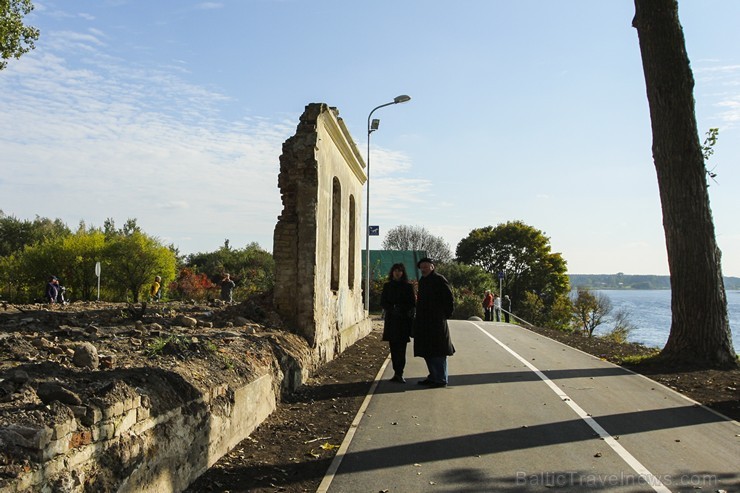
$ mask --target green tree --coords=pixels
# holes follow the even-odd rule
[[[556,296],[550,305],[547,314],[547,322],[550,327],[557,329],[566,331],[571,329],[572,325],[572,303],[568,294],[563,293]]]
[[[490,226],[473,230],[468,236],[460,241],[456,250],[457,261],[478,266],[493,275],[504,272],[505,276],[503,283],[505,293],[509,294],[516,306],[517,300],[524,300],[525,294],[533,292],[540,298],[547,312],[551,309],[559,298],[570,290],[566,269],[566,263],[560,253],[552,253],[550,245],[550,240],[539,230],[520,221],[511,221],[494,227]]]
[[[62,239],[59,248],[62,254],[63,262],[58,271],[67,288],[71,291],[68,297],[85,300],[91,300],[96,292],[97,280],[95,273],[95,264],[99,261],[103,262],[106,255],[106,243],[104,234],[98,230],[86,230],[82,226],[76,233]]]
[[[518,298],[520,301],[518,305],[517,314],[522,320],[529,324],[536,326],[546,326],[548,319],[546,309],[542,298],[535,293],[531,292],[525,292],[521,298]]]
[[[58,276],[67,289],[69,297],[88,300],[92,298],[94,288],[98,285],[94,266],[99,260],[103,265],[103,290],[117,300],[128,295],[138,302],[142,290],[149,286],[155,275],[161,275],[164,284],[174,279],[177,262],[175,251],[164,246],[157,240],[142,233],[135,220],[129,220],[123,229],[115,230],[112,221],[108,221],[106,230],[88,228],[82,223],[73,235],[68,229],[60,227],[58,222],[38,218],[33,223],[14,220],[4,222],[0,218],[0,225],[25,226],[30,227],[19,231],[29,233],[26,238],[33,238],[19,252],[0,258],[0,279],[18,301],[29,301],[42,298],[45,285],[50,275]]]
[[[185,265],[207,275],[215,284],[219,283],[224,273],[229,273],[236,284],[235,299],[242,299],[256,293],[270,292],[274,286],[274,260],[271,254],[263,249],[256,243],[251,243],[242,249],[233,249],[226,239],[224,245],[214,252],[192,254],[186,257]]]
[[[479,297],[478,304],[482,306],[482,300],[486,289],[494,290],[494,286],[497,286],[497,280],[488,272],[476,265],[470,265],[458,262],[451,262],[438,266],[437,271],[448,279],[450,283],[454,288],[463,289]]]
[[[20,220],[12,216],[7,216],[0,210],[0,258],[15,253],[21,252],[25,246],[36,244],[48,239],[70,235],[70,229],[59,219],[52,220],[48,218],[42,218],[38,216],[32,221],[28,220]]]
[[[382,245],[383,249],[390,250],[401,250],[426,251],[427,255],[433,259],[438,263],[444,263],[452,260],[452,254],[449,245],[445,242],[443,238],[433,235],[424,228],[419,226],[413,226],[399,225],[388,231]]]
[[[130,295],[134,302],[138,302],[142,294],[149,286],[156,275],[162,276],[162,285],[174,279],[177,262],[176,256],[171,249],[161,244],[158,240],[138,231],[136,231],[128,235],[120,235],[111,239],[106,247],[106,253],[109,275],[118,288],[119,295],[124,296]]]
[[[12,302],[16,302],[20,300],[25,286],[21,285],[19,281],[20,276],[19,269],[19,263],[16,255],[9,255],[0,258],[0,283],[1,287],[0,294],[0,298]]]
[[[11,269],[14,277],[13,282],[17,285],[20,301],[30,301],[35,299],[39,300],[43,299],[45,285],[51,275],[59,276],[63,284],[67,284],[60,269],[64,266],[65,260],[61,246],[64,241],[64,237],[57,237],[25,247],[23,251],[10,257],[13,259]]]
[[[662,208],[672,292],[672,323],[668,340],[661,353],[662,358],[672,361],[725,368],[737,368],[738,361],[732,341],[721,269],[721,253],[717,245],[709,201],[705,153],[699,139],[693,94],[694,80],[679,19],[677,0],[635,0],[635,15],[632,23],[638,34],[650,114],[653,138],[652,150]],[[697,300],[701,300],[701,309],[697,309]]]
[[[35,41],[37,41],[39,36],[39,30],[31,26],[25,25],[23,21],[25,16],[29,14],[34,8],[31,0],[0,0],[0,70],[4,69],[7,65],[7,60],[11,58],[19,59],[23,54],[35,48]]]
[[[480,296],[476,293],[464,288],[462,289],[453,286],[452,289],[455,302],[454,310],[451,318],[458,320],[466,320],[474,316],[481,318],[483,317],[483,309]]]
[[[612,304],[610,299],[602,293],[596,293],[583,289],[578,289],[572,304],[572,310],[573,318],[582,330],[590,337],[592,337],[594,330],[605,321],[612,309]]]

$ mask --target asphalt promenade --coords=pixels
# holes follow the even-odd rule
[[[318,491],[335,493],[490,492],[600,491],[619,492],[740,492],[740,425],[653,381],[515,325],[491,322],[449,321],[457,354],[449,358],[449,387],[432,389],[415,384],[427,375],[423,359],[414,358],[409,344],[405,385],[388,381],[393,371],[385,364]]]

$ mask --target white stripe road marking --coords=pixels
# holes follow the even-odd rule
[[[317,490],[317,493],[326,493],[331,484],[346,453],[352,441],[356,431],[380,380],[384,372],[390,361],[390,355],[389,355],[376,375],[375,379],[353,421],[343,441]]]
[[[517,353],[507,346],[476,323],[470,322],[491,339],[532,371],[585,422],[638,474],[642,477],[646,484],[652,487],[656,492],[665,493],[671,493],[671,490],[667,487],[620,444],[603,428],[576,403],[541,371]]]

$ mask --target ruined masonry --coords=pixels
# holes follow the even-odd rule
[[[135,492],[180,492],[254,430],[274,410],[281,393],[295,391],[315,370],[372,331],[362,303],[361,217],[365,165],[337,110],[324,104],[309,104],[301,117],[296,134],[283,144],[278,181],[284,206],[274,232],[274,256],[277,276],[273,302],[287,330],[248,331],[246,326],[225,331],[197,322],[197,326],[186,330],[173,318],[164,328],[156,324],[136,326],[127,331],[165,334],[197,331],[188,341],[217,336],[235,358],[250,353],[252,369],[243,378],[226,378],[221,371],[196,379],[195,372],[172,365],[165,368],[146,367],[135,369],[109,367],[106,371],[92,369],[82,377],[89,380],[82,391],[94,386],[108,397],[83,400],[69,396],[63,385],[73,386],[74,371],[62,372],[58,387],[61,402],[50,398],[43,420],[7,422],[0,427],[0,457],[12,448],[30,459],[11,477],[0,478],[0,493],[41,492],[84,492],[93,486],[98,491]],[[43,364],[26,365],[27,372],[15,371],[5,383],[17,388],[30,388],[45,380]],[[85,340],[90,335],[81,328],[69,329]]]
[[[275,229],[273,250],[276,281],[274,303],[283,320],[307,340],[314,350],[319,362],[330,361],[347,347],[370,332],[371,324],[364,311],[362,295],[362,264],[361,260],[363,185],[367,180],[364,161],[336,109],[320,103],[308,104],[300,120],[296,134],[284,143],[280,163],[279,185],[282,195],[283,209]]]

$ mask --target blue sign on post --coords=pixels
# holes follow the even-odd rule
[[[498,274],[498,278],[500,279],[504,279],[505,275],[504,277],[504,272],[502,271],[501,270]]]
[[[368,234],[371,236],[379,236],[379,226],[372,226],[372,225],[368,227],[369,229],[369,230]]]

